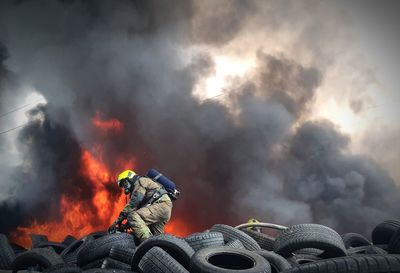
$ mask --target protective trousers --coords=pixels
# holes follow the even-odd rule
[[[165,225],[169,220],[171,216],[172,206],[172,202],[169,200],[160,200],[162,201],[157,201],[149,206],[141,208],[135,211],[129,212],[127,219],[132,229],[134,234],[139,240],[141,242],[153,235],[164,233],[164,229]]]

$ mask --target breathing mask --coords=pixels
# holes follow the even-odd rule
[[[128,180],[130,179],[125,179],[122,185],[122,186],[124,190],[124,194],[127,195],[131,193],[132,191],[132,183]]]

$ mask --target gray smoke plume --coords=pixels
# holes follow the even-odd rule
[[[160,170],[177,183],[183,195],[175,204],[174,216],[185,220],[191,229],[204,229],[215,223],[236,224],[254,216],[281,224],[316,222],[326,224],[343,232],[348,230],[366,233],[380,221],[395,216],[400,196],[393,180],[373,160],[349,152],[349,137],[342,134],[328,121],[308,121],[309,108],[329,66],[334,60],[333,43],[325,47],[325,35],[317,39],[317,34],[333,31],[330,21],[315,28],[315,21],[309,18],[303,23],[304,27],[292,30],[299,36],[299,52],[304,52],[304,47],[318,48],[312,61],[306,64],[284,54],[272,54],[261,47],[256,49],[257,63],[247,78],[231,79],[229,96],[230,107],[212,100],[201,102],[192,95],[197,83],[214,73],[215,65],[210,53],[205,50],[195,53],[189,49],[193,46],[220,47],[239,40],[256,26],[264,26],[267,34],[294,28],[304,17],[304,10],[293,4],[288,6],[275,3],[230,1],[227,8],[215,1],[1,1],[0,6],[0,39],[9,49],[8,69],[19,75],[19,80],[41,92],[48,102],[29,112],[30,122],[18,135],[19,149],[24,156],[22,166],[13,171],[12,177],[0,177],[2,185],[14,185],[0,203],[1,232],[13,231],[18,225],[27,225],[34,219],[41,221],[59,218],[59,201],[62,194],[84,201],[90,201],[94,194],[88,183],[79,173],[80,148],[101,142],[105,148],[105,160],[112,170],[116,168],[115,159],[132,155],[136,158],[136,168],[140,174],[153,167]],[[102,135],[88,129],[92,118],[98,111],[106,118],[117,118],[124,123],[123,135]],[[40,208],[51,204],[52,210],[44,215]],[[305,6],[314,9],[315,1],[307,1]],[[291,19],[287,21],[280,20],[284,16]],[[341,47],[342,40],[334,45]]]

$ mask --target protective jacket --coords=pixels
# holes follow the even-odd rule
[[[164,232],[165,225],[169,220],[171,216],[172,202],[162,185],[147,177],[139,177],[134,183],[130,200],[121,212],[118,220],[121,221],[126,218],[131,226],[136,237],[141,241],[153,235],[156,235]],[[157,193],[161,193],[161,196],[155,196],[158,198],[153,198]]]
[[[165,193],[157,199],[158,202],[163,201],[172,201],[166,193],[162,191],[164,187],[158,183],[149,178],[145,177],[139,177],[135,183],[134,183],[132,192],[130,200],[122,211],[122,213],[126,215],[132,211],[137,210],[146,205],[150,205],[149,201],[151,201],[155,193],[160,192]]]

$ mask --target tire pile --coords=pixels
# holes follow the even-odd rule
[[[62,273],[78,273],[82,272],[95,273],[125,273],[139,272],[146,273],[227,273],[231,272],[254,273],[317,273],[321,272],[332,273],[362,273],[400,272],[400,224],[400,220],[392,219],[379,224],[372,232],[372,243],[360,234],[350,233],[341,235],[326,226],[311,224],[294,225],[282,231],[275,237],[249,229],[240,230],[230,226],[219,224],[213,226],[207,231],[192,234],[185,238],[179,238],[172,235],[165,234],[152,237],[137,246],[132,235],[124,233],[108,234],[104,232],[96,232],[79,239],[68,236],[61,242],[49,242],[46,236],[32,235],[32,249],[28,250],[9,242],[5,235],[0,234],[0,268],[1,272],[16,272],[20,271]]]

